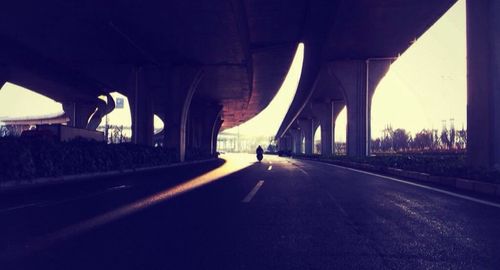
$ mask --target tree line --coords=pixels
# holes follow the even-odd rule
[[[417,151],[460,151],[466,149],[467,135],[467,131],[463,128],[460,130],[456,130],[453,125],[449,129],[444,125],[440,133],[435,129],[424,129],[414,135],[402,128],[393,129],[392,126],[388,126],[382,131],[382,136],[376,139],[372,139],[371,144],[371,152],[394,152]]]

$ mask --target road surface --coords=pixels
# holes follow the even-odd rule
[[[160,172],[137,175],[128,178],[51,187],[27,192],[0,193],[0,269],[500,269],[500,204],[489,198],[479,198],[406,182],[322,163],[267,156],[258,164],[252,155],[222,155],[227,161],[223,164],[194,166],[190,169],[177,172]]]

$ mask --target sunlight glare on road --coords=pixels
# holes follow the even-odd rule
[[[100,215],[69,226],[53,233],[46,235],[24,246],[30,248],[27,250],[13,250],[13,255],[22,256],[32,252],[46,248],[55,243],[69,238],[122,218],[158,204],[167,201],[183,194],[211,183],[229,175],[237,172],[255,163],[256,161],[254,155],[244,154],[225,154],[222,158],[226,161],[223,165],[213,170],[165,190]]]

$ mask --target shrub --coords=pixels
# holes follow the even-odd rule
[[[468,167],[466,163],[466,155],[462,152],[453,153],[445,152],[437,152],[435,153],[428,153],[388,154],[382,154],[374,156],[363,157],[334,156],[330,158],[335,161],[342,161],[364,163],[372,165],[379,168],[385,168],[390,167],[413,171],[428,173],[432,175],[457,177],[471,179],[488,182],[496,182],[500,183],[500,172],[482,170]],[[318,158],[318,155],[306,156],[312,158]],[[301,157],[306,155],[297,155]]]
[[[169,164],[176,159],[173,151],[166,148],[142,146],[129,143],[117,144],[108,144],[101,142],[78,140],[67,142],[59,142],[45,138],[21,138],[5,137],[0,139],[0,181],[27,179],[38,177],[45,177],[117,170]],[[189,154],[191,159],[207,158],[201,152],[197,151]]]

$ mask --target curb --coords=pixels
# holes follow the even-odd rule
[[[373,165],[364,163],[359,163],[348,161],[336,161],[325,159],[318,159],[303,157],[298,157],[296,156],[292,158],[315,161],[333,164],[345,167],[353,168],[388,175],[401,177],[422,182],[426,182],[454,188],[479,194],[483,194],[500,197],[500,184],[498,184],[483,182],[467,179],[452,177],[431,175],[426,173],[412,171],[408,171],[396,168],[388,167],[377,167]]]
[[[219,160],[219,158],[210,158],[212,159],[199,160],[187,162],[182,162],[165,165],[119,170],[108,171],[104,172],[87,173],[81,174],[38,178],[27,180],[15,180],[0,182],[0,192],[19,190],[42,187],[45,186],[69,183],[74,183],[99,178],[130,175],[134,173],[152,171],[198,164],[211,162],[214,161]]]

